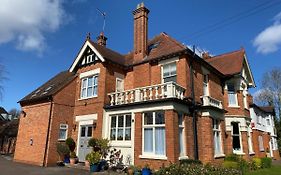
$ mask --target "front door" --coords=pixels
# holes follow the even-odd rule
[[[78,154],[79,161],[85,161],[85,159],[86,155],[92,151],[92,148],[88,146],[88,142],[91,137],[92,139],[92,133],[93,125],[80,125],[80,130],[79,134],[80,133],[79,137]]]

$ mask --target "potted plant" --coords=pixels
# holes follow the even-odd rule
[[[63,162],[65,163],[69,163],[69,155],[70,151],[68,146],[66,144],[62,143],[57,143],[57,151],[59,155],[59,159],[62,163],[62,159],[64,160]]]
[[[65,140],[65,144],[68,146],[70,151],[73,152],[75,150],[76,144],[74,140],[70,137]]]
[[[77,157],[75,152],[74,151],[70,153],[70,164],[73,165],[77,162],[76,161]]]
[[[142,170],[142,175],[151,175],[151,170],[148,165],[147,163],[144,168]]]
[[[90,167],[90,165],[89,158],[91,153],[88,153],[85,158],[85,167]]]
[[[129,165],[131,166],[127,167],[127,174],[130,175],[134,175],[135,167],[133,165]]]
[[[89,153],[88,160],[90,164],[90,172],[99,172],[100,170],[100,168],[99,163],[101,158],[101,154],[99,152],[91,151],[93,152]]]
[[[105,160],[108,155],[110,146],[109,145],[109,140],[107,139],[97,139],[96,142],[96,146],[97,148],[95,149],[99,150],[100,153],[102,157],[100,158],[102,158],[100,162],[100,165],[101,169],[106,169],[107,161]]]

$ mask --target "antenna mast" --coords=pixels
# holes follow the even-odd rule
[[[104,34],[105,26],[106,18],[106,14],[107,13],[103,12],[97,8],[98,12],[103,16],[103,27],[102,31]]]

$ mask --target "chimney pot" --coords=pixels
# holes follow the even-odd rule
[[[203,59],[207,59],[211,58],[211,57],[208,52],[206,52],[202,53],[202,55]]]
[[[99,36],[97,38],[97,44],[98,44],[102,46],[106,47],[106,44],[107,38],[105,37],[103,32],[101,32]]]

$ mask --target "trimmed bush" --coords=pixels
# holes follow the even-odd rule
[[[254,158],[252,159],[253,165],[253,169],[258,169],[262,167],[262,163],[260,158]]]
[[[179,161],[181,165],[182,164],[201,164],[203,163],[199,160],[189,159],[183,159]]]
[[[272,164],[272,159],[267,157],[263,157],[265,158],[261,158],[261,167],[264,168],[270,168]]]
[[[224,160],[228,161],[239,162],[241,158],[240,157],[239,155],[235,154],[229,154],[231,155],[227,155]]]
[[[65,140],[65,143],[69,148],[72,153],[75,149],[76,145],[76,144],[74,140],[70,137]]]
[[[236,162],[227,160],[225,161],[224,161],[222,165],[224,168],[228,168],[237,169],[239,168],[238,163],[239,162]]]

